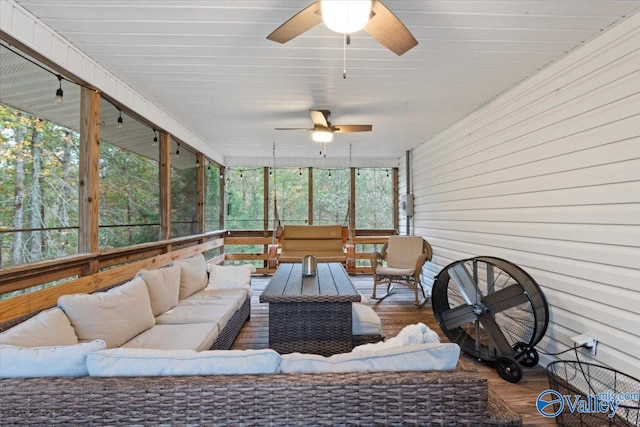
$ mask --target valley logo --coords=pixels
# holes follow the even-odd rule
[[[549,418],[557,417],[566,408],[572,413],[599,413],[606,414],[610,418],[615,417],[618,408],[621,402],[626,400],[638,398],[638,393],[621,393],[617,395],[612,392],[605,392],[586,396],[578,395],[562,395],[558,391],[548,389],[539,394],[536,401],[536,406],[539,413],[543,416]]]

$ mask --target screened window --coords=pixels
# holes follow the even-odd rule
[[[78,206],[78,159],[80,111],[80,87],[66,80],[58,81],[57,76],[41,66],[18,55],[0,43],[0,268],[77,254]],[[59,86],[63,86],[64,98],[58,103],[55,96]]]
[[[172,147],[175,148],[172,152],[171,169],[171,238],[181,237],[198,234],[197,201],[197,173],[198,165],[196,159],[196,155],[190,152],[186,147],[179,145],[177,141],[173,140]]]
[[[339,224],[348,225],[348,219],[347,214],[349,206],[350,188],[350,173],[349,169],[321,169],[313,168],[313,224],[318,225],[324,225]]]
[[[263,197],[264,191],[264,187],[263,168],[227,168],[225,189],[226,193],[225,197],[226,203],[225,228],[232,230],[260,230],[264,229],[264,201]]]
[[[358,168],[356,174],[356,229],[393,229],[393,181],[391,171],[387,169],[368,169]]]
[[[309,196],[308,187],[308,168],[279,168],[272,171],[270,178],[271,182],[270,187],[272,194],[270,198],[270,226],[274,221],[274,209],[273,204],[275,199],[278,215],[282,225],[293,224],[302,225],[308,223],[308,200]]]
[[[222,224],[220,224],[220,182],[221,184],[220,170],[219,166],[213,164],[209,164],[205,170],[206,191],[205,200],[205,231],[214,231],[222,228]]]
[[[157,142],[153,142],[154,134],[152,129],[132,118],[103,99],[101,105],[99,184],[99,248],[104,249],[157,241],[159,234],[159,203],[158,162],[131,150],[140,151],[138,147],[145,147],[157,153]]]

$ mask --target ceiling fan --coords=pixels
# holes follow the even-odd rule
[[[330,115],[330,111],[326,110],[309,110],[312,121],[314,125],[313,128],[274,128],[277,130],[305,130],[312,131],[312,138],[314,142],[328,143],[332,141],[334,132],[335,133],[367,132],[372,131],[372,125],[333,125],[327,120]]]
[[[378,0],[365,1],[359,0],[344,1],[330,0],[318,0],[292,17],[266,37],[267,39],[281,43],[285,43],[311,29],[322,22],[334,31],[347,35],[347,41],[349,34],[363,29],[381,44],[400,56],[418,44],[415,38],[398,18]]]

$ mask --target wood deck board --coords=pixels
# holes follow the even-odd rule
[[[522,416],[524,426],[556,426],[555,419],[547,419],[539,415],[535,406],[535,401],[539,393],[548,388],[546,372],[543,367],[524,368],[524,375],[522,380],[516,384],[509,383],[501,379],[493,368],[468,356],[462,355],[461,362],[467,366],[472,366],[487,377],[491,389],[495,391],[517,412]],[[435,320],[430,304],[417,308],[413,305],[414,295],[412,289],[397,286],[392,295],[385,299],[371,305],[381,318],[382,322],[383,333],[388,337],[394,336],[406,325],[422,322],[438,333],[443,341],[446,340]],[[268,304],[259,302],[259,296],[269,282],[270,276],[257,276],[252,279],[252,300],[251,318],[244,326],[234,344],[232,349],[268,348]],[[365,275],[351,276],[356,289],[366,297],[370,297],[373,283],[371,276]]]

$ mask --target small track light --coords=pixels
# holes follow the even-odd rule
[[[177,148],[175,154],[176,156],[180,156],[180,145],[181,144],[177,143]]]
[[[154,134],[152,145],[153,146],[157,146],[158,142],[158,139],[157,132],[155,129],[153,130]]]
[[[120,129],[123,127],[123,122],[122,113],[120,109],[118,109],[119,113],[119,116],[117,120],[117,128]]]
[[[63,100],[64,93],[62,87],[61,88],[62,77],[59,73],[57,76],[57,77],[59,81],[59,87],[56,91],[56,96],[55,98],[57,103],[61,103]]]

